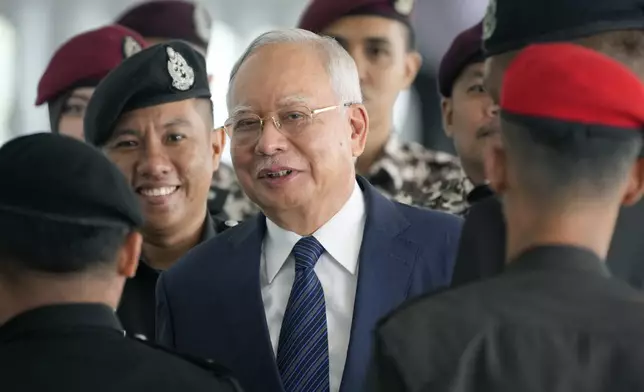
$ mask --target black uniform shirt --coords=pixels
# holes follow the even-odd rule
[[[155,296],[156,284],[161,271],[155,269],[148,265],[142,257],[139,264],[135,277],[127,281],[125,285],[122,299],[117,312],[119,318],[128,334],[143,339],[154,340],[155,334],[155,309],[156,303]],[[206,241],[227,228],[234,226],[236,222],[232,221],[223,221],[213,218],[208,215],[205,227],[200,242]]]
[[[112,309],[102,304],[67,304],[41,307],[18,315],[0,327],[0,389],[4,392],[37,392],[48,391],[81,392],[130,392],[152,391],[157,392],[196,391],[231,392],[241,390],[224,369],[208,362],[178,356],[158,347],[126,337],[124,332]]]
[[[531,249],[507,266],[502,274],[492,279],[421,298],[400,309],[382,321],[376,332],[375,361],[372,380],[375,391],[398,391],[467,392],[476,391],[619,392],[644,391],[644,296],[624,282],[611,277],[602,261],[591,252],[578,248],[562,246],[545,246]]]

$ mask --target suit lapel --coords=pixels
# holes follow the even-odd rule
[[[365,180],[358,176],[358,182],[363,191],[367,208],[367,216],[359,260],[358,279],[349,347],[340,391],[362,391],[371,354],[372,332],[378,320],[391,311],[407,298],[411,274],[418,251],[417,246],[407,241],[403,234],[410,224],[400,213],[394,203],[382,196]]]
[[[282,391],[282,386],[270,339],[261,292],[260,279],[260,268],[262,243],[266,229],[265,218],[262,213],[256,218],[244,223],[234,235],[228,240],[231,251],[227,253],[234,258],[228,265],[232,269],[223,276],[233,276],[237,278],[231,280],[237,287],[230,287],[227,291],[228,297],[227,304],[229,308],[225,313],[229,319],[224,322],[235,336],[230,342],[228,349],[230,357],[234,355],[235,369],[248,369],[248,375],[252,375],[254,386],[249,390]]]

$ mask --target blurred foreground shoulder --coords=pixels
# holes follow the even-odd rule
[[[139,349],[145,352],[150,358],[148,362],[155,370],[159,383],[165,390],[227,392],[242,392],[241,387],[228,369],[210,360],[178,353],[166,348],[148,341],[136,338],[131,338],[132,344],[140,345]]]

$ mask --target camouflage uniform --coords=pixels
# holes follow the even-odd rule
[[[259,207],[250,200],[241,189],[233,169],[227,165],[221,164],[213,177],[209,199],[209,209],[212,214],[220,218],[238,221],[242,221],[260,211]]]
[[[373,165],[367,176],[368,181],[377,188],[386,196],[401,203],[424,207],[456,214],[463,214],[468,206],[466,197],[473,187],[461,168],[459,158],[444,152],[429,150],[417,143],[411,142],[401,142],[393,135],[386,144],[382,155]]]

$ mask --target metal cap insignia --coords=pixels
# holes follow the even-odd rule
[[[141,51],[142,49],[141,45],[132,37],[131,36],[127,36],[123,39],[122,48],[124,58],[128,58],[137,53]]]
[[[169,58],[167,65],[169,73],[173,81],[172,84],[174,88],[183,91],[187,91],[194,85],[195,79],[194,70],[188,64],[181,54],[177,52],[171,47],[167,46],[166,50]]]
[[[414,0],[394,0],[394,7],[396,11],[400,14],[405,15],[410,15],[413,9],[414,5]]]
[[[211,37],[212,21],[210,15],[203,5],[199,4],[195,4],[193,15],[193,20],[197,36],[206,42],[209,42]]]
[[[496,28],[497,21],[496,20],[496,10],[497,12],[496,0],[490,0],[487,8],[485,16],[483,22],[483,40],[486,40],[492,37]]]

